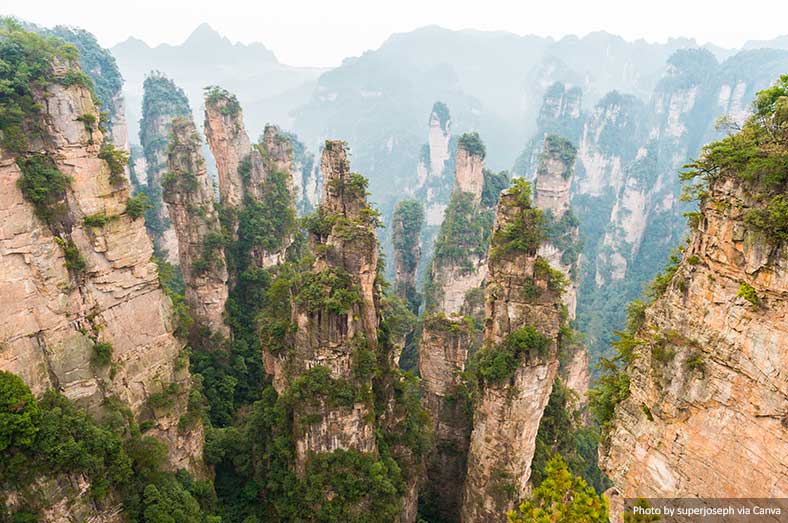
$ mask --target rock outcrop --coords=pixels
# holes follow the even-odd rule
[[[600,450],[600,464],[624,497],[704,497],[783,498],[788,491],[788,355],[785,348],[788,330],[785,313],[788,290],[785,250],[747,222],[748,212],[762,204],[736,176],[724,176],[711,183],[684,256],[662,294],[645,311],[642,326],[634,333],[635,357],[626,370],[629,381],[629,397],[617,406],[611,430]]]
[[[128,188],[120,167],[105,161],[104,137],[97,127],[86,126],[84,121],[98,121],[99,112],[88,89],[81,84],[52,81],[46,88],[35,92],[40,111],[28,125],[44,131],[32,134],[26,151],[15,156],[4,150],[0,160],[0,304],[4,313],[0,325],[0,368],[21,376],[35,395],[54,388],[93,413],[100,413],[111,396],[128,406],[137,419],[150,421],[152,427],[146,434],[156,436],[168,445],[170,466],[202,473],[202,425],[179,431],[179,419],[186,412],[190,383],[188,367],[183,365],[183,344],[173,336],[172,306],[158,282],[156,265],[152,261],[152,247],[141,219],[127,210]],[[31,204],[21,191],[20,179],[41,174],[41,168],[51,174],[55,169],[70,180],[55,201]],[[148,399],[166,390],[172,392],[170,406],[154,409]],[[57,63],[54,72],[55,80],[78,71],[72,63]],[[95,358],[100,347],[104,358]]]
[[[549,263],[551,267],[561,270],[568,282],[562,298],[567,308],[569,319],[574,320],[576,314],[577,296],[577,282],[579,267],[579,253],[581,249],[579,243],[578,222],[571,209],[570,194],[576,150],[570,142],[556,135],[547,135],[545,141],[534,186],[535,195],[534,200],[535,206],[545,212],[547,231],[547,238],[540,246],[538,255]]]
[[[531,466],[539,424],[558,370],[559,327],[561,323],[560,294],[554,287],[552,269],[538,255],[538,213],[534,212],[530,199],[530,188],[527,183],[520,181],[512,188],[500,195],[493,234],[486,287],[486,309],[483,347],[480,352],[477,372],[479,389],[473,404],[473,422],[460,520],[468,523],[480,521],[504,521],[506,512],[528,494]],[[513,365],[504,369],[495,360],[498,351],[511,354]]]
[[[242,162],[252,152],[252,145],[244,124],[242,110],[235,96],[215,86],[209,90],[205,99],[205,119],[204,126],[206,138],[216,162],[218,178],[218,188],[222,204],[236,209],[242,204],[244,193],[244,183],[239,168]]]
[[[152,209],[146,216],[146,225],[151,236],[158,255],[162,256],[172,264],[178,264],[178,241],[168,215],[168,211],[162,200],[162,177],[166,171],[168,139],[171,131],[170,126],[172,119],[178,117],[191,118],[191,112],[186,94],[174,82],[158,72],[153,72],[145,79],[142,113],[140,124],[140,142],[143,148],[146,168],[146,189]]]
[[[442,312],[447,315],[459,314],[464,304],[467,292],[480,287],[486,275],[487,231],[491,222],[492,210],[488,205],[482,208],[481,199],[485,183],[484,148],[476,134],[475,139],[470,138],[464,143],[461,137],[456,153],[456,164],[454,188],[435,246],[430,277],[430,286],[427,290],[427,312]],[[467,134],[462,137],[473,137]]]
[[[456,168],[454,190],[439,232],[430,275],[431,281],[426,290],[426,314],[419,346],[419,371],[422,379],[423,405],[432,416],[435,447],[428,459],[426,480],[422,495],[425,505],[450,520],[458,520],[471,424],[467,398],[461,391],[463,384],[461,377],[472,349],[479,344],[480,334],[477,327],[483,316],[483,282],[486,276],[487,248],[495,200],[482,203],[482,195],[489,177],[483,166],[484,148],[477,135],[465,134],[459,141],[456,153]]]
[[[214,85],[208,89],[205,98],[205,134],[217,165],[219,193],[223,205],[237,209],[244,204],[244,198],[250,191],[255,192],[254,185],[262,183],[265,177],[265,169],[285,171],[288,175],[295,206],[299,214],[305,214],[315,208],[318,202],[318,192],[320,185],[320,175],[313,156],[294,134],[285,132],[272,125],[266,126],[260,144],[253,144],[247,133],[240,104],[234,95]]]
[[[223,319],[228,293],[228,275],[223,247],[224,243],[219,217],[214,207],[212,185],[200,151],[201,141],[192,120],[178,116],[170,124],[171,131],[167,155],[167,172],[162,182],[163,194],[178,241],[179,262],[185,285],[185,301],[198,327],[205,327],[216,333],[229,337],[229,330]]]
[[[424,211],[421,203],[415,200],[404,200],[399,202],[395,208],[392,218],[392,241],[394,248],[394,290],[396,295],[403,299],[413,313],[418,313],[420,305],[420,297],[417,290],[416,273],[420,260],[422,251],[420,237],[424,219]]]
[[[235,96],[216,86],[207,91],[205,105],[205,133],[217,165],[220,201],[235,216],[234,231],[251,250],[247,253],[256,265],[263,268],[270,268],[283,262],[287,251],[294,239],[290,224],[295,219],[296,207],[296,196],[294,147],[288,135],[275,126],[267,125],[258,144],[252,144],[245,130],[241,108]],[[285,191],[288,208],[279,210],[289,215],[277,221],[288,224],[288,226],[266,231],[253,231],[252,227],[271,227],[271,224],[251,224],[264,208],[275,206],[270,198],[281,198],[280,191]],[[257,237],[262,234],[270,236],[269,241],[260,241]],[[245,220],[249,223],[244,228],[241,223]]]
[[[295,326],[291,351],[285,354],[266,354],[266,370],[273,375],[275,388],[282,393],[287,387],[308,387],[321,380],[324,388],[294,409],[294,425],[300,428],[296,443],[296,469],[302,472],[309,455],[349,449],[365,453],[377,453],[374,418],[374,407],[371,403],[371,376],[359,376],[355,370],[357,361],[366,354],[374,354],[377,347],[379,318],[376,285],[378,253],[374,227],[366,199],[366,181],[359,175],[351,173],[345,143],[338,141],[327,141],[321,158],[321,171],[326,179],[319,214],[329,227],[311,233],[310,242],[316,256],[311,268],[298,283],[292,305],[292,321]],[[334,388],[346,387],[352,391],[351,397],[338,402]]]

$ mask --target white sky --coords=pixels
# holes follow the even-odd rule
[[[201,22],[206,22],[234,42],[262,42],[284,63],[302,66],[336,66],[347,56],[356,56],[368,49],[377,48],[391,33],[408,31],[426,25],[435,24],[452,29],[504,30],[519,34],[560,37],[569,34],[584,35],[592,31],[601,30],[620,35],[629,40],[640,38],[663,42],[669,37],[684,36],[696,38],[701,44],[711,42],[727,47],[739,47],[749,39],[769,39],[788,32],[788,0],[537,0],[253,0],[244,2],[239,0],[0,0],[0,14],[17,16],[45,26],[64,24],[82,27],[94,33],[102,45],[109,47],[134,35],[152,45],[163,43],[180,44]]]

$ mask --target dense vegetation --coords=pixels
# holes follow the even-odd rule
[[[399,265],[401,271],[406,274],[415,274],[419,260],[418,256],[420,252],[419,240],[424,221],[424,210],[422,204],[415,200],[403,200],[396,205],[392,219],[392,238],[395,260]],[[395,292],[406,301],[411,311],[417,312],[420,305],[420,298],[414,285],[395,281]]]
[[[115,98],[121,95],[121,89],[123,85],[123,80],[114,57],[109,50],[102,48],[98,43],[94,35],[82,29],[63,26],[57,26],[50,30],[44,30],[45,34],[54,36],[76,47],[79,53],[79,62],[81,70],[90,75],[101,110],[107,113],[109,117],[105,123],[111,128],[111,124],[114,118],[126,116],[116,114]]]
[[[740,130],[704,147],[700,157],[688,165],[688,169],[681,175],[684,180],[698,180],[689,189],[689,194],[700,199],[703,204],[710,198],[709,186],[727,178],[733,178],[743,183],[751,194],[753,206],[745,212],[745,222],[771,242],[781,244],[788,239],[788,201],[784,195],[788,181],[788,75],[782,75],[775,85],[758,93],[753,107],[754,113]]]
[[[556,455],[545,466],[546,476],[539,486],[535,488],[530,498],[522,503],[517,510],[509,513],[508,518],[509,523],[573,523],[581,521],[585,523],[606,523],[609,517],[607,499],[603,496],[598,494],[581,478],[572,474],[560,455]]]
[[[545,137],[544,144],[544,148],[540,157],[540,162],[538,171],[541,175],[546,168],[545,162],[547,158],[556,158],[560,160],[562,164],[567,168],[562,172],[562,176],[566,179],[572,175],[576,152],[575,146],[568,140],[560,135],[551,134]]]
[[[5,484],[21,490],[23,505],[11,516],[13,521],[35,521],[37,511],[44,507],[36,506],[35,481],[43,477],[58,479],[63,475],[82,474],[90,480],[89,498],[101,507],[113,501],[122,501],[127,520],[149,523],[189,522],[194,523],[218,523],[220,519],[210,515],[214,501],[210,483],[193,480],[185,471],[165,472],[166,447],[154,438],[143,436],[140,429],[122,403],[111,398],[106,401],[104,419],[100,424],[63,396],[53,391],[46,392],[40,400],[36,400],[22,380],[12,374],[0,370],[0,476]],[[0,504],[0,519],[8,517],[5,507]]]
[[[493,259],[512,254],[521,253],[535,254],[541,242],[544,238],[544,212],[532,206],[531,195],[531,187],[530,183],[521,178],[517,178],[506,194],[513,196],[516,202],[515,217],[502,229],[496,232],[492,240],[491,255]]]
[[[464,133],[459,139],[458,146],[471,155],[480,157],[483,160],[486,156],[486,148],[479,135],[478,132]]]
[[[205,100],[206,104],[210,104],[218,107],[218,104],[221,103],[220,111],[223,116],[237,116],[241,110],[240,105],[235,95],[220,87],[213,85],[204,88],[205,94]]]
[[[77,59],[78,53],[75,47],[53,37],[46,37],[24,30],[18,22],[9,18],[0,18],[0,147],[15,155],[26,153],[30,142],[42,138],[43,127],[39,118],[40,108],[33,94],[53,82],[69,85],[76,83],[88,86],[92,83],[85,75],[75,68],[62,77],[54,77],[53,61],[73,62]]]

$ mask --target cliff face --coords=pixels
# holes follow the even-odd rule
[[[428,122],[428,128],[427,143],[422,146],[422,150],[417,167],[417,192],[425,206],[428,226],[438,227],[442,221],[444,211],[448,201],[448,193],[441,188],[446,186],[445,169],[452,153],[450,145],[451,137],[451,119],[448,107],[440,102],[436,102],[433,106]]]
[[[578,87],[573,87],[560,82],[556,82],[546,88],[537,119],[537,131],[535,135],[526,145],[512,169],[513,175],[524,177],[529,180],[534,179],[540,167],[544,138],[551,134],[558,134],[573,143],[577,143],[584,119],[582,111],[582,90]]]
[[[339,402],[330,396],[329,385],[310,400],[296,406],[294,412],[294,425],[299,428],[296,440],[296,469],[302,472],[309,455],[349,449],[366,453],[377,452],[373,407],[370,403],[371,377],[356,372],[358,359],[376,351],[378,322],[376,285],[378,254],[373,222],[370,221],[366,199],[366,185],[359,175],[351,174],[344,142],[327,140],[321,160],[321,170],[326,180],[320,211],[328,227],[311,235],[310,242],[316,255],[311,269],[298,284],[292,307],[292,322],[295,326],[291,353],[276,355],[266,353],[266,369],[274,378],[274,384],[279,392],[303,382],[302,387],[321,379],[337,387],[344,384],[352,391],[351,398]]]
[[[490,209],[482,208],[481,199],[485,181],[483,162],[483,149],[472,151],[461,139],[457,148],[454,190],[439,233],[430,276],[431,282],[427,290],[427,312],[419,345],[419,371],[422,379],[423,405],[432,416],[435,447],[428,459],[426,484],[422,497],[435,512],[451,520],[458,519],[470,429],[469,404],[460,392],[461,378],[474,342],[479,342],[471,316],[478,318],[482,315],[480,300],[473,298],[479,295],[486,273],[485,261],[487,248],[485,230],[485,216],[492,214]]]
[[[238,169],[242,162],[252,150],[252,145],[244,125],[243,114],[237,100],[233,95],[217,88],[206,96],[205,105],[205,119],[204,128],[206,137],[217,166],[219,193],[223,205],[237,208],[242,202],[244,193],[241,175]]]
[[[228,295],[228,276],[223,248],[223,238],[218,216],[213,204],[213,189],[200,150],[201,140],[191,119],[177,117],[171,123],[171,133],[168,147],[167,174],[163,182],[164,196],[178,241],[179,261],[185,284],[185,299],[190,311],[199,326],[207,327],[213,332],[229,336],[229,330],[223,320],[225,305]]]
[[[558,341],[561,318],[559,293],[552,289],[550,270],[537,255],[538,239],[525,249],[508,245],[509,232],[516,228],[518,236],[536,228],[527,185],[519,183],[500,196],[494,229],[486,288],[486,307],[484,341],[478,365],[479,390],[473,406],[473,421],[461,515],[462,522],[504,521],[506,512],[528,493],[532,461],[539,424],[558,370]],[[512,365],[504,369],[493,363],[503,353],[511,354]]]
[[[563,301],[567,308],[570,320],[575,319],[577,299],[577,279],[579,267],[579,244],[578,222],[571,210],[570,195],[576,151],[573,145],[564,139],[555,135],[549,135],[545,141],[535,182],[535,206],[545,212],[549,237],[540,245],[539,255],[553,267],[562,271],[569,282],[563,296]]]
[[[628,369],[630,396],[617,407],[612,431],[600,451],[600,464],[624,496],[701,497],[784,497],[788,489],[788,475],[784,456],[788,455],[788,358],[784,342],[788,328],[784,313],[788,296],[785,247],[773,247],[770,240],[743,220],[751,209],[762,204],[736,179],[728,178],[713,183],[702,205],[702,214],[680,264],[665,291],[646,311],[644,322],[636,335],[636,356]]]
[[[146,225],[153,240],[157,252],[165,256],[167,261],[173,264],[178,264],[178,241],[171,223],[167,208],[162,199],[162,177],[167,167],[167,145],[169,137],[171,120],[177,117],[191,118],[191,112],[187,98],[183,91],[167,78],[157,73],[153,73],[145,79],[142,118],[140,122],[140,142],[143,148],[146,167],[146,189],[152,209],[146,217]]]
[[[415,200],[403,200],[397,204],[392,217],[392,241],[394,248],[394,289],[396,294],[405,301],[412,312],[417,313],[420,305],[420,297],[417,290],[416,279],[416,272],[420,261],[422,249],[420,238],[424,217],[424,211],[421,203]]]
[[[4,317],[0,324],[0,368],[21,376],[36,395],[52,387],[94,413],[100,413],[106,400],[113,395],[127,405],[138,419],[151,421],[153,426],[147,434],[156,436],[168,445],[171,466],[201,472],[202,427],[180,432],[177,421],[185,413],[190,384],[189,371],[179,363],[183,346],[173,335],[171,304],[158,283],[156,266],[151,262],[152,248],[142,222],[127,211],[128,189],[120,171],[99,157],[104,138],[97,128],[88,128],[83,121],[98,121],[98,110],[87,88],[77,84],[68,87],[55,83],[36,93],[43,139],[31,141],[27,152],[15,158],[3,150],[0,162],[0,266],[0,284]],[[38,169],[31,162],[50,163],[71,182],[48,213],[34,207],[23,195],[18,181],[27,175],[19,168]],[[172,385],[177,388],[170,408],[153,408],[148,399]],[[70,64],[59,64],[54,73],[60,79],[71,70]],[[96,359],[98,347],[109,348],[108,362]]]

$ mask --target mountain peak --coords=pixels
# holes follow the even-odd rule
[[[230,43],[228,39],[220,34],[219,32],[212,28],[209,24],[204,22],[197,27],[195,29],[184,42],[184,45],[205,44]]]

